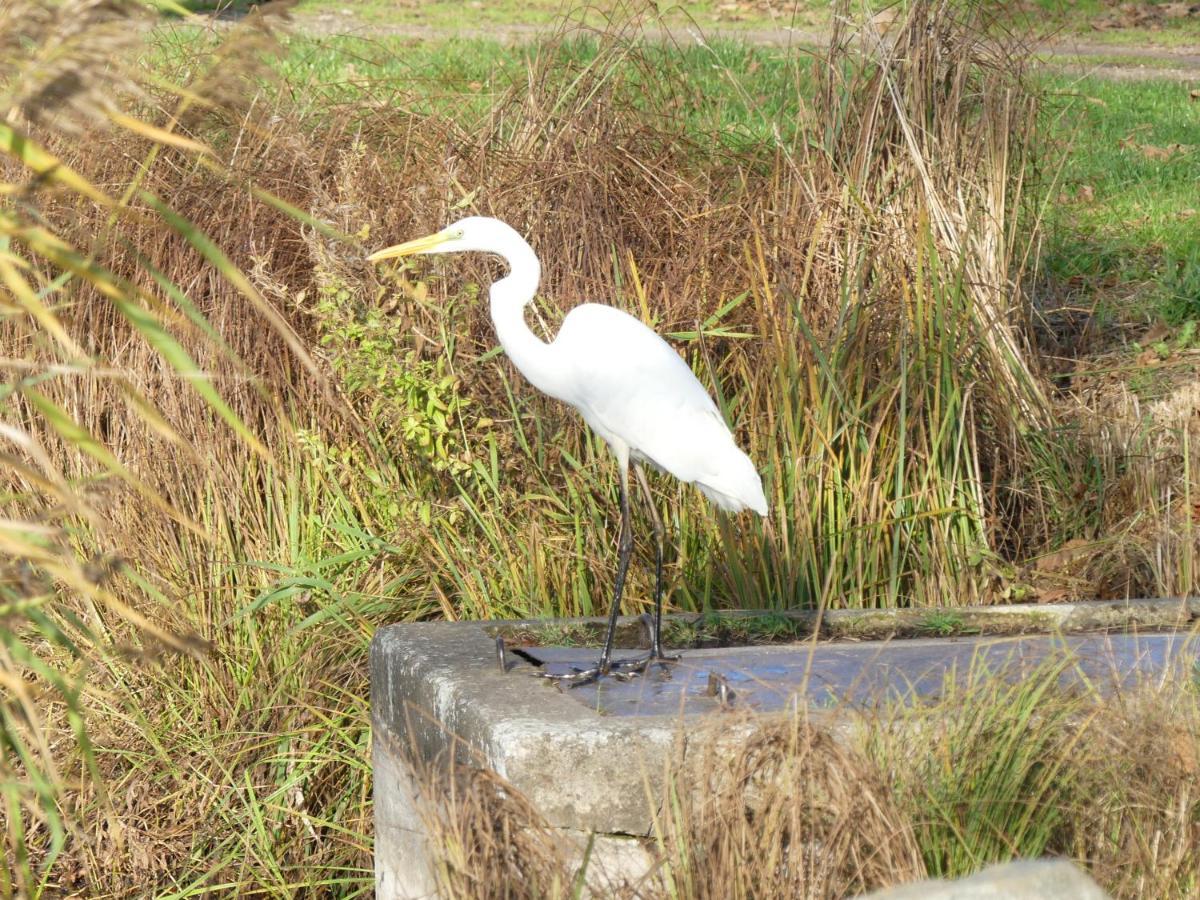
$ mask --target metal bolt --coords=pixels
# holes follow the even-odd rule
[[[732,706],[735,698],[735,694],[724,676],[716,672],[709,671],[707,681],[707,695],[717,699],[722,708],[728,708]]]

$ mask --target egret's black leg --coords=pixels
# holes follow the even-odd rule
[[[618,547],[619,551],[619,561],[605,642],[599,665],[599,674],[603,676],[609,673],[616,628],[625,581],[630,563],[633,546],[632,528],[628,486],[628,465],[623,463],[620,468],[620,511],[621,521]]]
[[[666,664],[678,661],[679,656],[669,656],[663,653],[661,635],[664,585],[663,570],[664,548],[664,527],[653,498],[643,467],[635,462],[634,469],[638,483],[649,510],[655,534],[655,607],[650,629],[650,654],[631,659],[623,659],[612,665],[613,672],[619,676],[622,672],[628,676],[645,672],[652,663]]]
[[[663,652],[661,640],[663,593],[664,526],[651,492],[643,467],[639,464],[635,464],[635,473],[651,517],[655,539],[655,605],[650,657],[654,660],[668,659]]]
[[[621,460],[619,468],[620,484],[620,514],[621,520],[618,546],[619,560],[605,642],[600,660],[596,667],[562,675],[551,673],[537,673],[542,676],[570,686],[585,684],[610,674],[614,668],[611,660],[616,628],[624,586],[630,562],[633,546],[630,506],[628,493],[628,460]]]

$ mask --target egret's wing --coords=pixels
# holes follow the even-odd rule
[[[617,450],[627,449],[636,457],[643,457],[683,481],[696,484],[714,503],[733,512],[747,507],[765,516],[768,511],[760,477],[751,460],[739,449],[711,397],[677,353],[655,333],[633,317],[611,307],[586,303],[570,313],[553,345],[557,365],[567,376],[563,381],[571,386],[563,398],[578,409],[591,426]]]
[[[710,483],[730,467],[730,450],[743,457],[714,402],[682,358],[661,338],[635,318],[610,306],[587,304],[572,310],[553,345],[561,360],[574,374],[572,403],[604,438],[616,437],[632,450],[684,481]]]

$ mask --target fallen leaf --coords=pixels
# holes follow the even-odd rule
[[[1084,539],[1077,538],[1069,541],[1064,544],[1056,551],[1043,555],[1036,560],[1035,567],[1038,572],[1051,572],[1064,570],[1087,560],[1093,553],[1095,549],[1094,542]]]
[[[1127,148],[1137,145],[1136,136],[1139,132],[1149,129],[1152,126],[1148,123],[1144,123],[1135,127],[1124,137],[1118,140],[1117,145],[1120,148]]]
[[[1194,89],[1189,92],[1189,96],[1192,101],[1196,101],[1200,100],[1200,89]]]
[[[1081,185],[1078,193],[1080,201],[1087,203],[1092,203],[1095,199],[1095,188],[1091,185]]]
[[[1054,587],[1038,590],[1038,603],[1057,603],[1073,599],[1073,591],[1064,587]]]
[[[1087,103],[1105,108],[1109,105],[1102,99],[1097,97],[1092,97],[1090,96],[1085,98]]]
[[[1133,126],[1126,135],[1117,142],[1117,146],[1132,146],[1137,143],[1134,138],[1139,131],[1148,131],[1152,127],[1150,122],[1142,122],[1142,124]]]
[[[1159,342],[1164,340],[1172,334],[1172,330],[1166,326],[1166,324],[1160,321],[1151,326],[1142,337],[1140,342],[1144,344],[1150,344]]]
[[[1176,214],[1176,218],[1180,220],[1186,220],[1195,217],[1197,214],[1197,210],[1193,208],[1186,208],[1181,210]]]
[[[1190,145],[1186,145],[1176,142],[1163,147],[1147,144],[1137,146],[1141,153],[1148,158],[1160,160],[1169,160],[1178,155],[1184,155],[1190,153],[1193,149]]]

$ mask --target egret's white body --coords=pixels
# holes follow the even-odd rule
[[[594,431],[607,442],[622,465],[629,459],[647,462],[685,482],[694,484],[719,507],[735,513],[747,508],[766,516],[767,506],[760,479],[751,461],[737,446],[716,405],[680,356],[660,337],[635,318],[616,308],[590,303],[576,307],[567,316],[556,338],[546,347],[543,367],[527,369],[514,356],[514,362],[538,389],[575,407]]]
[[[611,448],[619,464],[622,493],[622,558],[606,648],[598,674],[606,674],[616,613],[630,549],[627,485],[629,463],[647,462],[698,488],[719,507],[733,513],[748,509],[765,517],[769,510],[760,478],[750,459],[738,448],[715,403],[682,358],[661,337],[637,319],[613,307],[587,302],[568,313],[556,337],[548,344],[533,333],[525,319],[525,307],[532,302],[540,279],[540,262],[526,241],[507,224],[492,218],[470,216],[436,234],[380,251],[370,258],[376,260],[419,253],[486,252],[501,256],[509,264],[509,274],[491,285],[490,309],[499,342],[516,367],[537,389],[574,407]],[[658,645],[661,596],[656,598],[655,658],[662,658]],[[661,594],[661,525],[652,509],[659,541],[659,590]]]

